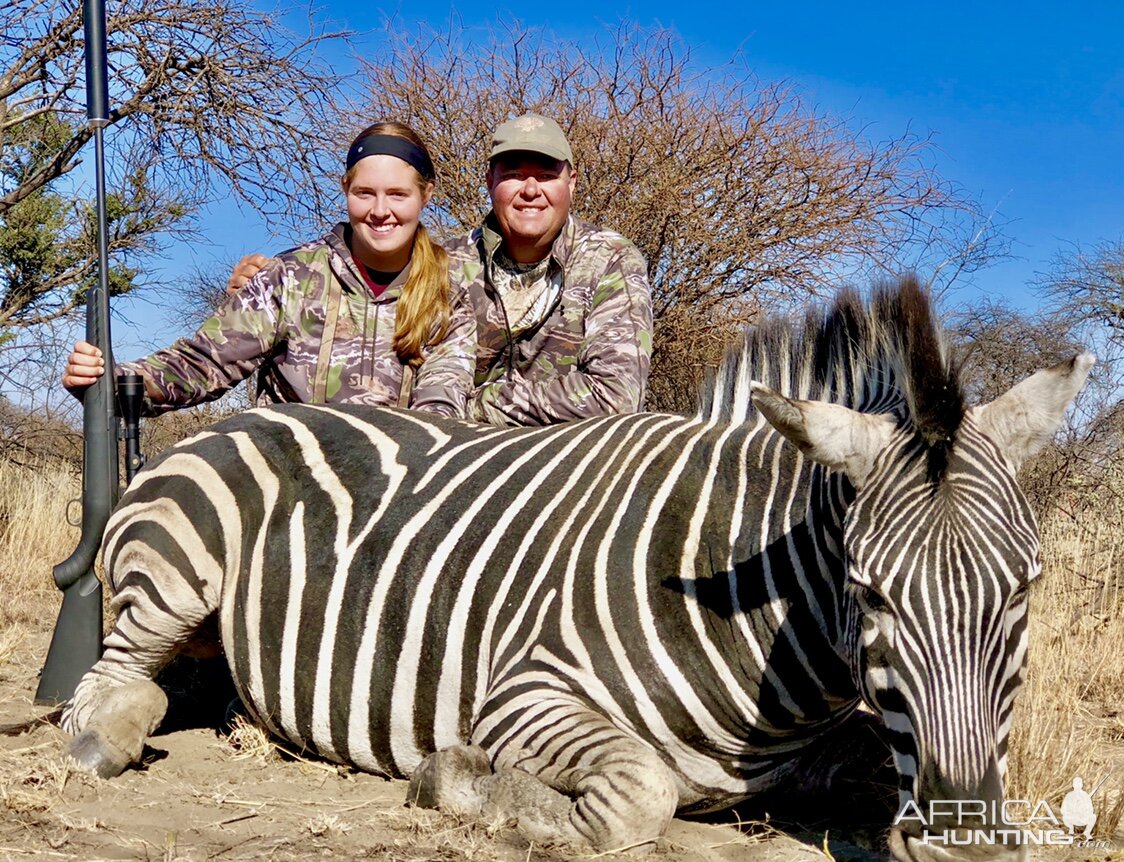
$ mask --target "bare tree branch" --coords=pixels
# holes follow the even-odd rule
[[[1075,245],[1057,254],[1050,272],[1038,281],[1040,292],[1055,303],[1060,313],[1076,324],[1091,324],[1101,329],[1102,334],[1119,348],[1124,348],[1124,238],[1101,242],[1088,249]]]
[[[510,22],[478,39],[456,23],[441,31],[408,31],[390,22],[383,51],[366,66],[371,115],[406,120],[427,140],[438,161],[440,222],[449,231],[476,225],[488,207],[483,177],[494,125],[531,109],[554,117],[568,134],[580,173],[575,212],[634,240],[648,260],[657,323],[651,402],[677,408],[701,366],[715,361],[729,332],[763,305],[802,299],[854,273],[921,268],[955,257],[958,271],[973,269],[997,252],[996,237],[974,201],[938,176],[930,163],[931,140],[908,133],[876,143],[846,120],[814,111],[786,84],[761,82],[738,57],[718,69],[695,64],[689,49],[672,32],[622,23],[595,40],[569,41]],[[700,345],[693,359],[681,353],[678,341]]]
[[[132,289],[139,270],[128,261],[157,249],[161,235],[191,230],[191,217],[202,203],[224,197],[246,202],[287,228],[320,220],[336,203],[337,164],[333,136],[346,83],[321,56],[329,43],[342,43],[349,34],[315,26],[299,37],[284,30],[273,16],[253,9],[247,0],[123,0],[109,5],[107,36],[111,111],[107,139],[114,173],[110,196],[117,209],[110,241],[117,293]],[[78,166],[92,134],[85,121],[84,56],[81,3],[71,0],[11,0],[0,5],[0,260],[0,327],[35,326],[65,315],[80,304],[95,258],[89,203],[59,181]],[[59,210],[68,199],[69,214]]]

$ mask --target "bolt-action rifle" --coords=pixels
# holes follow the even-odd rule
[[[38,704],[58,704],[70,698],[83,674],[100,658],[102,646],[102,588],[94,569],[105,526],[119,495],[119,471],[112,352],[110,339],[107,228],[103,128],[109,123],[106,45],[105,0],[84,0],[84,14],[87,115],[95,143],[98,278],[87,294],[86,340],[101,349],[107,372],[81,394],[83,409],[83,476],[81,534],[76,550],[52,570],[56,584],[63,592],[63,600],[35,698]],[[131,380],[120,384],[121,415],[125,418],[125,436],[129,480],[143,462],[139,449],[138,420],[143,388],[137,375],[130,374]]]

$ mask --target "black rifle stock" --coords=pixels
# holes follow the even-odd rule
[[[106,372],[83,393],[83,480],[81,536],[74,553],[53,569],[55,582],[63,592],[63,602],[34,700],[40,704],[57,704],[69,699],[82,676],[100,658],[102,645],[102,590],[94,568],[104,529],[118,495],[119,473],[109,319],[108,261],[103,128],[108,121],[108,97],[104,0],[84,0],[85,59],[88,121],[94,130],[98,237],[98,279],[87,295],[86,340],[103,350]]]

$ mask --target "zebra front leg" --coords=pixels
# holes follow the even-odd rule
[[[497,756],[497,780],[505,773],[502,764],[510,762],[513,772],[533,774],[546,784],[572,799],[568,821],[584,842],[599,851],[649,851],[665,832],[678,806],[679,794],[671,771],[655,750],[617,728],[601,716],[590,712],[583,729],[573,728],[562,750],[550,743],[537,752],[506,749]]]
[[[201,627],[218,606],[218,593],[207,582],[185,577],[171,562],[148,543],[138,541],[133,547],[126,544],[111,570],[127,572],[122,576],[112,575],[118,592],[111,603],[118,616],[113,629],[106,638],[103,656],[81,680],[62,714],[62,729],[76,735],[67,751],[78,768],[106,778],[120,774],[128,766],[139,761],[146,739],[157,729],[167,709],[167,697],[152,679]]]
[[[677,806],[678,793],[671,771],[653,749],[619,730],[604,717],[581,705],[556,703],[545,709],[539,700],[533,719],[496,745],[492,771],[485,751],[477,746],[458,746],[431,755],[420,765],[411,782],[411,799],[422,805],[493,819],[512,820],[524,836],[540,843],[580,844],[597,850],[650,849],[667,828]]]

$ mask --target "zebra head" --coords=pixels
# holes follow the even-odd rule
[[[900,413],[862,413],[834,403],[790,399],[760,384],[753,384],[753,402],[768,422],[814,462],[845,475],[856,491],[844,517],[843,549],[846,571],[847,653],[861,697],[885,720],[899,773],[901,810],[890,843],[900,860],[1021,858],[1026,852],[996,846],[942,847],[920,841],[922,829],[979,828],[985,821],[954,816],[965,807],[938,805],[935,819],[930,802],[968,799],[984,806],[986,821],[1002,802],[1007,744],[1014,699],[1023,678],[1026,661],[1027,586],[1039,572],[1037,525],[1030,508],[1014,479],[1020,464],[1050,441],[1095,359],[1084,354],[1035,374],[989,404],[960,411],[951,437],[937,442]]]

